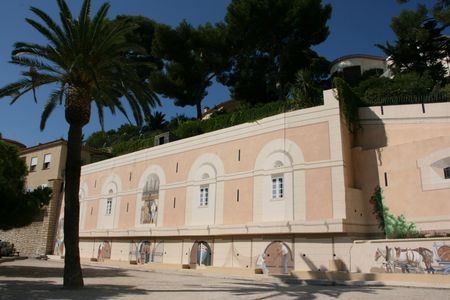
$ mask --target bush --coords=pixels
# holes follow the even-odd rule
[[[389,211],[388,207],[384,205],[384,200],[383,191],[381,187],[377,186],[369,202],[373,205],[373,214],[375,214],[377,219],[379,223],[379,228],[383,231],[386,238],[412,238],[421,236],[414,222],[407,222],[405,217],[401,215],[397,217],[391,213]]]

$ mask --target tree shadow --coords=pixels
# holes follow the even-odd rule
[[[63,267],[48,267],[26,266],[22,266],[14,265],[12,266],[2,266],[0,269],[0,276],[11,277],[34,278],[63,277]],[[84,267],[82,270],[84,278],[107,277],[123,277],[127,276],[127,270],[114,268],[95,268]]]
[[[60,284],[50,281],[18,281],[0,281],[0,287],[1,299],[5,300],[26,299],[31,299],[35,300],[40,299],[109,299],[124,296],[134,296],[145,295],[149,292],[145,289],[141,289],[128,285],[112,285],[94,284],[85,286],[83,289],[71,290],[63,289]],[[8,288],[2,288],[6,286]]]
[[[230,282],[229,285],[232,286],[227,289],[230,295],[237,296],[248,296],[246,297],[258,296],[258,299],[276,299],[282,297],[288,297],[294,299],[316,299],[325,296],[337,298],[346,293],[361,293],[373,295],[377,295],[382,290],[388,290],[392,289],[387,287],[353,286],[336,286],[331,283],[329,284],[311,284],[304,281],[289,279],[291,280],[283,280],[280,282],[256,282],[254,281],[250,283],[238,282]],[[212,287],[213,290],[217,290],[221,287]]]

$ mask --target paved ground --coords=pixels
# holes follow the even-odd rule
[[[86,285],[84,289],[74,291],[61,289],[62,283],[63,263],[58,261],[44,261],[32,259],[0,263],[0,299],[138,299],[236,299],[332,299],[336,298],[343,299],[449,299],[450,291],[443,289],[433,289],[398,287],[350,286],[334,286],[306,285],[286,279],[272,278],[251,279],[227,276],[193,274],[188,272],[172,271],[147,271],[131,270],[107,267],[84,266],[83,271]]]

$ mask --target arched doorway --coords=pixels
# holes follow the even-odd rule
[[[267,268],[270,275],[284,275],[289,274],[294,268],[294,264],[292,252],[287,244],[279,241],[275,241],[270,243],[267,247],[264,252],[265,256],[265,264]]]
[[[190,268],[195,268],[198,266],[210,266],[212,261],[211,256],[211,249],[208,243],[204,241],[196,241],[193,245],[190,256]]]

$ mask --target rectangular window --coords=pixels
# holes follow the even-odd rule
[[[45,154],[44,156],[43,169],[48,169],[50,165],[51,159],[51,154]]]
[[[36,157],[32,157],[31,160],[30,167],[30,171],[32,172],[36,170],[36,167],[38,163],[38,158]]]
[[[208,190],[209,190],[208,186],[201,186],[200,189],[200,206],[208,206]]]
[[[107,198],[106,209],[106,215],[111,215],[112,209],[112,198]]]
[[[283,198],[283,176],[273,176],[272,179],[272,199],[278,199]]]

